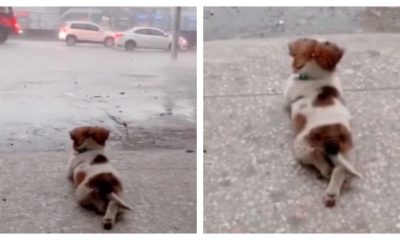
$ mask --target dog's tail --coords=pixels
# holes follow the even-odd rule
[[[110,192],[112,193],[108,194],[108,198],[110,201],[113,200],[117,202],[120,207],[127,210],[131,210],[132,208],[131,206],[126,203],[123,199],[114,192]]]
[[[338,142],[330,140],[326,140],[323,145],[324,151],[326,155],[332,162],[335,166],[339,165],[345,168],[351,174],[360,178],[364,178],[363,177],[343,156],[340,152],[340,146]]]

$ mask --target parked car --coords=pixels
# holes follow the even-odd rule
[[[8,39],[9,35],[13,34],[17,35],[21,33],[18,23],[15,16],[14,15],[12,7],[1,7],[0,5],[0,44],[3,43]]]
[[[73,46],[77,43],[89,43],[104,44],[104,46],[109,47],[114,46],[114,33],[110,31],[107,31],[103,29],[98,25],[94,23],[81,21],[71,21],[65,23],[60,29],[59,34],[59,38],[65,41],[68,46]]]
[[[172,35],[160,29],[151,27],[135,27],[133,28],[121,33],[116,33],[114,37],[117,47],[122,47],[126,50],[131,51],[137,48],[155,49],[159,49],[170,50],[172,43]],[[179,37],[179,49],[187,49],[187,41],[183,37]]]

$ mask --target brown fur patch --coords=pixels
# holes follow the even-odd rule
[[[325,125],[312,129],[308,135],[307,140],[310,146],[320,150],[320,151],[324,152],[324,144],[328,141],[334,142],[338,144],[340,152],[345,155],[353,146],[352,136],[350,132],[344,125],[340,124],[331,124],[329,125]]]
[[[76,128],[69,132],[70,137],[73,141],[73,145],[74,149],[76,149],[81,145],[82,145],[85,140],[90,137],[90,127],[86,126],[82,126],[84,127],[80,127]]]
[[[106,195],[112,192],[119,193],[122,191],[122,185],[118,178],[111,173],[101,173],[92,177],[88,180],[87,185],[90,188],[95,189],[102,195]]]
[[[314,100],[313,102],[313,106],[318,107],[323,107],[327,106],[335,104],[334,103],[334,99],[340,97],[339,91],[334,87],[332,86],[323,86],[321,89],[321,91]]]
[[[74,181],[74,185],[77,187],[84,181],[86,177],[86,173],[82,171],[78,172],[75,176]]]
[[[307,62],[313,60],[323,69],[327,71],[334,71],[336,66],[342,57],[344,52],[344,50],[340,48],[335,44],[328,41],[320,42],[314,39],[303,38],[295,41],[289,44],[289,52],[293,59],[292,67],[295,72],[299,71],[300,69],[304,67]]]
[[[296,137],[305,127],[307,122],[307,120],[304,115],[300,114],[296,114],[293,119],[293,123],[294,133]]]
[[[86,139],[90,138],[90,137],[100,145],[104,146],[105,145],[105,141],[108,139],[110,131],[109,130],[102,127],[81,126],[83,127],[78,127],[69,132],[70,136],[70,137],[73,141],[74,149],[77,150],[83,143]]]
[[[100,164],[107,163],[108,161],[108,159],[103,155],[98,155],[92,160],[91,164]]]
[[[97,143],[101,145],[105,145],[105,141],[108,139],[110,131],[104,128],[100,127],[92,127],[91,132],[91,136]]]

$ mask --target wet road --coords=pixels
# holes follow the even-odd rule
[[[222,8],[214,7],[209,7],[204,9],[204,39],[208,41],[221,39],[262,38],[306,35],[313,34],[363,33],[384,32],[400,32],[400,8],[390,8],[376,7],[372,8],[358,7],[260,7],[246,7],[242,8],[234,7],[226,7]]]
[[[92,45],[79,45],[71,48],[60,42],[41,42],[12,40],[0,47],[1,64],[0,97],[2,102],[0,106],[2,133],[0,140],[0,150],[8,152],[55,150],[63,150],[69,143],[67,132],[73,127],[84,124],[104,125],[113,130],[112,140],[115,146],[126,149],[160,148],[183,148],[186,143],[193,143],[195,138],[196,100],[196,54],[191,52],[182,53],[178,62],[170,61],[168,53],[161,51],[139,51],[128,53],[123,51],[107,49],[102,46]]]

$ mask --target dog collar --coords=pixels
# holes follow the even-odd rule
[[[298,80],[305,81],[310,80],[309,76],[306,74],[299,74],[297,78]]]
[[[80,149],[76,152],[80,154],[83,153],[87,152],[89,150],[86,148],[82,148],[84,149]]]

